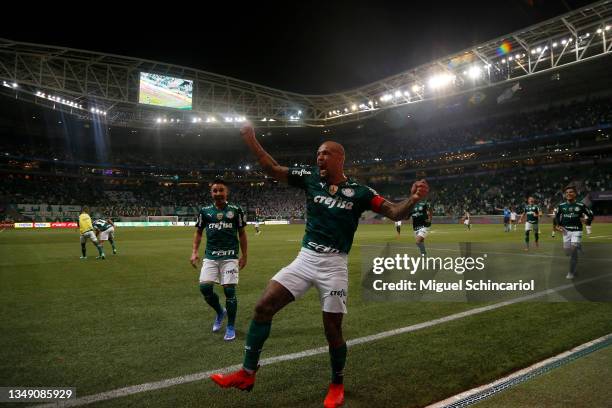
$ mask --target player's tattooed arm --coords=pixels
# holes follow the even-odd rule
[[[240,131],[244,141],[252,152],[256,155],[263,170],[270,176],[279,181],[287,182],[288,178],[288,167],[282,166],[267,152],[263,148],[256,138],[254,129],[251,124],[245,124]]]
[[[429,186],[425,180],[421,180],[413,183],[411,190],[411,196],[407,199],[398,203],[393,203],[385,200],[380,206],[379,213],[394,221],[402,220],[409,216],[415,204],[427,196],[429,190]]]
[[[194,268],[197,268],[199,260],[198,252],[202,238],[202,230],[199,229],[198,228],[194,234],[193,247],[192,254],[190,260],[190,262]]]
[[[242,254],[240,258],[239,259],[239,269],[241,270],[245,268],[247,264],[247,247],[248,249],[247,240],[247,235],[245,229],[246,228],[240,228],[238,231],[240,246],[241,254]]]

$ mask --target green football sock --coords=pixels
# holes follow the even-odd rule
[[[527,245],[528,247],[529,243],[529,231],[526,231],[525,234],[525,242]]]
[[[115,250],[116,250],[115,244],[113,239],[109,239],[109,243],[110,243],[114,251]]]
[[[421,255],[426,255],[426,251],[424,242],[418,242],[420,243],[416,243],[416,244],[419,249]]]
[[[215,311],[218,315],[222,315],[223,311],[219,301],[219,298],[215,292],[214,293],[213,285],[209,283],[200,284],[199,288],[207,304],[211,306]]]
[[[244,368],[254,371],[257,370],[258,363],[263,346],[271,331],[271,322],[258,322],[252,319],[248,332],[245,347],[245,354],[243,364]]]
[[[236,294],[236,286],[228,286],[224,288],[224,293],[226,297],[226,307],[228,319],[227,326],[234,326],[237,313],[237,306],[238,304]]]
[[[81,244],[81,248],[82,256],[85,257],[86,255],[86,247],[85,243],[83,243]]]
[[[335,348],[329,347],[330,358],[332,374],[331,379],[332,383],[337,384],[342,384],[343,382],[344,369],[346,361],[347,353],[347,346],[345,342],[342,346]]]

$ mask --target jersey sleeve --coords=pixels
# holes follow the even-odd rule
[[[203,211],[200,211],[195,225],[198,230],[201,231],[206,227],[206,221],[204,216]]]
[[[364,195],[363,196],[363,206],[364,210],[370,210],[379,213],[382,205],[386,200],[372,188],[366,186]]]
[[[294,187],[302,189],[307,189],[309,181],[311,181],[316,172],[316,167],[290,167],[288,170],[288,184]]]

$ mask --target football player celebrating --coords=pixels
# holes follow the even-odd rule
[[[428,202],[420,202],[415,205],[411,214],[412,218],[416,244],[419,249],[421,255],[426,256],[426,251],[424,241],[428,234],[431,226],[432,217],[433,213]]]
[[[344,173],[345,152],[343,146],[335,142],[325,142],[318,148],[316,166],[290,168],[279,165],[263,148],[257,140],[252,126],[248,123],[240,130],[244,141],[257,157],[262,168],[268,175],[305,191],[307,200],[307,222],[301,250],[293,262],[279,271],[271,280],[255,307],[255,312],[248,331],[242,369],[229,374],[214,374],[210,378],[221,387],[233,387],[243,390],[250,390],[254,385],[258,363],[264,344],[270,333],[272,320],[275,314],[288,304],[304,295],[309,288],[314,286],[318,289],[321,303],[324,331],[328,342],[331,366],[331,382],[324,403],[325,408],[338,407],[344,403],[343,373],[347,354],[347,346],[342,333],[342,319],[347,310],[346,305],[348,290],[348,270],[347,259],[362,212],[369,210],[379,213],[394,221],[406,218],[411,213],[413,206],[427,195],[429,188],[424,180],[413,183],[410,198],[399,203],[390,203],[373,190],[346,177]]]
[[[556,225],[557,231],[563,232],[563,245],[566,255],[570,257],[570,267],[566,279],[574,279],[576,275],[576,268],[578,260],[578,252],[581,248],[582,236],[582,217],[584,216],[587,221],[592,220],[592,212],[582,203],[576,201],[577,191],[574,186],[570,185],[564,189],[566,201],[560,204],[555,210],[556,216]]]
[[[538,205],[535,204],[535,197],[530,196],[519,219],[519,223],[525,222],[525,251],[529,251],[530,231],[534,230],[534,236],[536,249],[539,245],[539,220],[542,215],[541,211]]]
[[[244,213],[240,206],[232,204],[227,201],[228,189],[224,181],[217,178],[212,184],[210,191],[214,204],[202,208],[199,212],[193,244],[193,251],[190,259],[192,266],[196,269],[198,262],[198,252],[204,229],[206,229],[206,247],[199,280],[199,288],[206,302],[216,313],[216,318],[213,324],[212,332],[218,332],[221,328],[224,317],[228,318],[224,340],[230,341],[235,339],[235,322],[237,311],[237,303],[236,288],[239,277],[239,271],[245,268],[247,261],[247,235],[245,231],[245,220]],[[226,298],[226,309],[221,308],[218,296],[214,291],[214,284],[221,284]],[[239,247],[243,255],[238,259]]]

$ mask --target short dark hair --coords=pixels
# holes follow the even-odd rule
[[[572,190],[577,193],[577,190],[575,186],[571,184],[569,185],[567,185],[563,190],[563,192],[567,192],[566,191],[571,189]]]
[[[82,212],[84,213],[88,213],[89,211],[89,207],[87,206],[83,206],[82,208]]]
[[[223,185],[227,187],[227,184],[223,179],[219,178],[215,178],[211,184],[211,186],[215,184],[219,184]]]

